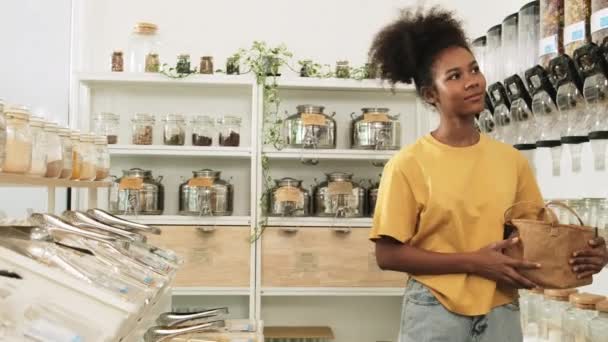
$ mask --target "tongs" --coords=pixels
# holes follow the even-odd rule
[[[157,342],[166,341],[178,336],[186,334],[193,333],[208,331],[217,329],[225,327],[225,320],[218,320],[216,321],[206,322],[201,324],[178,328],[174,328],[163,326],[159,326],[151,327],[144,335],[144,342]]]
[[[108,232],[112,235],[116,235],[121,238],[133,242],[137,241],[140,242],[146,242],[147,238],[145,236],[138,233],[129,231],[111,226],[98,221],[87,213],[76,211],[67,210],[62,213],[63,218],[73,225],[84,229],[91,228]]]
[[[218,308],[189,313],[167,312],[160,315],[156,321],[158,325],[168,327],[182,326],[186,323],[193,321],[197,321],[203,319],[207,319],[215,317],[226,314],[228,314],[229,311],[227,307]]]
[[[146,233],[154,234],[158,235],[161,234],[161,230],[159,228],[141,224],[120,218],[109,213],[103,210],[95,208],[87,210],[87,214],[94,218],[96,220],[102,223],[113,226],[122,228],[129,231],[140,231]]]

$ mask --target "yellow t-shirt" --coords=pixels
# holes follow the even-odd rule
[[[404,148],[386,164],[382,177],[370,237],[373,241],[381,236],[388,236],[415,247],[434,252],[449,253],[472,252],[503,239],[504,212],[512,204],[523,201],[532,201],[542,205],[542,198],[532,171],[525,157],[512,147],[482,135],[478,143],[468,147],[454,147],[441,143],[429,134],[410,146]],[[517,290],[497,287],[496,282],[472,274],[449,274],[445,275],[421,275],[412,277],[429,288],[439,301],[450,311],[463,315],[471,316],[487,314],[492,308],[514,301]],[[523,211],[514,215],[522,218]]]

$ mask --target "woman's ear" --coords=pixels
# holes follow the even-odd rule
[[[424,101],[431,105],[436,107],[438,103],[438,98],[436,90],[432,87],[426,86],[421,89],[421,96]]]

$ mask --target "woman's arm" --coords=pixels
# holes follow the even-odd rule
[[[428,251],[402,243],[389,237],[382,237],[376,241],[376,257],[378,265],[382,269],[408,273],[414,275],[427,275],[460,274],[464,273],[473,274],[518,288],[534,288],[538,286],[519,273],[517,269],[537,269],[540,265],[525,261],[514,259],[502,254],[502,250],[508,246],[520,242],[517,238],[498,242],[471,253],[440,253]]]

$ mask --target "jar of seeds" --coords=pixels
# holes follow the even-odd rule
[[[186,128],[184,116],[180,114],[169,114],[163,119],[164,125],[163,134],[163,141],[165,145],[180,146],[185,145],[185,134]]]
[[[153,134],[155,123],[155,117],[149,114],[137,113],[132,120],[132,143],[136,145],[151,145],[153,141]]]
[[[149,53],[146,57],[145,68],[145,72],[153,72],[151,73],[159,72],[160,68],[160,62],[159,57],[157,53]]]
[[[186,54],[180,54],[182,55],[178,55],[177,63],[176,65],[176,69],[177,73],[186,74],[190,73],[191,67],[190,59],[190,55]]]
[[[200,61],[199,72],[202,74],[213,74],[214,72],[213,57],[211,56],[203,56]]]

